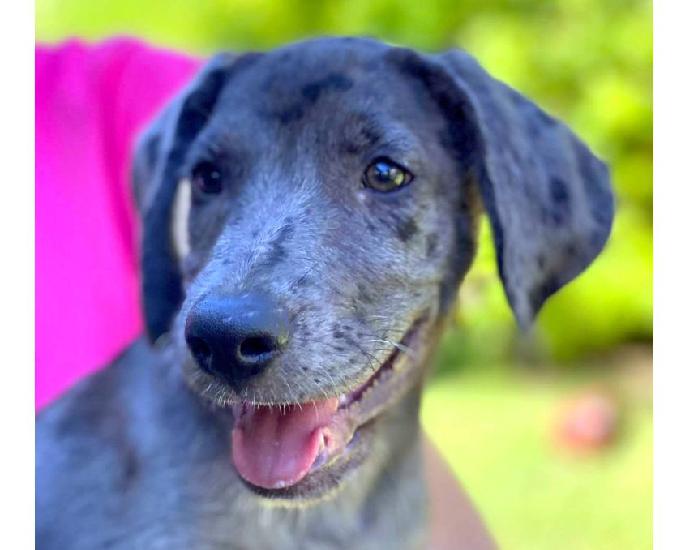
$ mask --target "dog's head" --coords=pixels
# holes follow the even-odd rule
[[[148,333],[154,340],[166,332],[179,353],[188,385],[216,405],[233,407],[232,457],[237,470],[250,486],[272,497],[308,496],[329,488],[355,470],[383,430],[370,429],[405,404],[407,393],[419,385],[424,358],[474,256],[477,214],[486,210],[493,229],[499,274],[518,322],[527,327],[546,299],[586,268],[605,244],[614,212],[607,169],[570,130],[515,91],[490,77],[471,57],[461,51],[424,55],[364,39],[333,38],[303,42],[264,54],[220,55],[212,59],[182,94],[169,105],[139,141],[134,164],[135,197],[143,218],[143,296]]]

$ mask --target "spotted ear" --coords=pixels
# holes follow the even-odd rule
[[[614,207],[608,168],[566,126],[550,116],[520,94],[492,77],[468,54],[455,50],[440,55],[424,56],[412,53],[403,55],[402,64],[427,86],[447,120],[447,131],[442,140],[454,150],[464,168],[475,176],[492,226],[499,272],[509,302],[520,325],[527,329],[547,298],[582,272],[602,250],[611,230]]]
[[[171,222],[173,203],[178,184],[179,171],[189,147],[210,118],[222,89],[234,64],[230,55],[221,54],[211,59],[194,79],[157,117],[140,136],[136,145],[133,161],[132,177],[134,197],[142,219],[141,259],[143,308],[147,333],[152,342],[168,331],[184,297],[183,285],[179,267],[171,236]]]

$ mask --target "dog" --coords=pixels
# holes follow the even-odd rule
[[[37,416],[36,535],[39,549],[166,548],[298,549],[303,548],[420,548],[425,545],[427,501],[419,447],[419,403],[427,364],[476,250],[478,221],[485,212],[490,219],[501,282],[518,323],[526,329],[547,299],[586,268],[603,249],[610,232],[615,207],[607,168],[566,126],[487,73],[471,56],[459,50],[427,55],[370,39],[333,37],[303,41],[265,53],[217,54],[146,130],[136,145],[132,177],[134,198],[142,220],[141,257],[143,305],[148,339],[140,339],[105,369],[85,380]]]

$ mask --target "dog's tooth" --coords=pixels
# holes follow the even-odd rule
[[[347,394],[343,394],[338,397],[339,402],[339,406],[342,406],[346,404],[348,400],[348,398]]]

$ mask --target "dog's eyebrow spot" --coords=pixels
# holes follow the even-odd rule
[[[357,135],[347,136],[341,143],[341,148],[342,152],[350,154],[356,154],[377,144],[381,138],[381,134],[377,129],[373,128],[369,125],[362,125]]]
[[[296,101],[288,105],[277,108],[264,110],[260,114],[266,118],[272,118],[284,126],[302,119],[305,115],[306,109],[315,104],[324,93],[330,91],[345,92],[354,86],[354,81],[350,78],[340,73],[331,73],[324,78],[310,82],[302,86],[300,92],[302,96],[302,100]]]
[[[302,86],[301,93],[306,100],[313,104],[318,100],[321,95],[327,91],[346,91],[352,88],[355,82],[352,79],[341,73],[332,72],[324,78],[311,82]]]
[[[419,231],[418,225],[412,216],[405,219],[398,222],[396,229],[398,237],[401,241],[405,243],[412,239]]]

